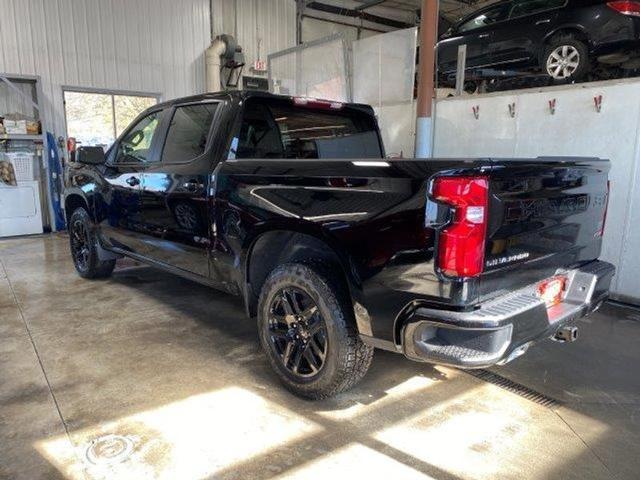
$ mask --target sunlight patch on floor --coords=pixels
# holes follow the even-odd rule
[[[353,443],[339,449],[308,463],[301,467],[278,476],[273,479],[312,480],[340,479],[350,477],[354,479],[362,478],[400,480],[427,480],[433,478],[368,447]]]
[[[121,419],[71,433],[76,448],[70,451],[66,436],[41,441],[35,444],[40,453],[70,479],[84,479],[83,472],[91,479],[111,478],[138,480],[151,478],[195,480],[210,477],[219,471],[232,469],[234,464],[243,462],[268,450],[316,433],[322,429],[318,425],[251,392],[237,387],[194,396],[156,409],[139,413]],[[93,440],[110,434],[120,435],[132,441],[134,446],[131,456],[119,463],[92,464],[87,458],[86,453]]]
[[[545,479],[563,468],[562,463],[584,453],[584,446],[568,427],[558,422],[556,414],[548,409],[504,391],[492,385],[480,385],[471,390],[374,434],[375,439],[419,460],[463,478],[491,479],[522,475],[522,458],[532,458],[531,464],[527,466],[527,478]]]
[[[417,375],[413,376],[402,382],[397,384],[386,390],[382,396],[376,398],[372,395],[365,399],[361,399],[357,402],[351,402],[343,408],[334,408],[330,410],[323,410],[316,412],[321,416],[328,419],[337,421],[342,420],[356,419],[361,416],[367,414],[373,409],[380,409],[397,402],[405,400],[406,398],[414,395],[423,394],[428,398],[428,390],[444,380],[450,380],[463,373],[457,371],[438,367],[437,371],[441,378],[432,378],[428,376]]]

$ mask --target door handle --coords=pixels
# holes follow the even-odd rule
[[[195,180],[191,180],[184,183],[183,186],[186,190],[190,192],[194,192],[202,188],[203,186],[202,184]]]
[[[137,177],[133,176],[126,180],[126,183],[131,186],[136,186],[140,184],[140,180]]]
[[[487,38],[491,35],[487,33],[486,34],[482,34],[478,35],[478,38],[481,39]]]
[[[544,19],[536,22],[535,24],[538,25],[546,24],[551,22],[551,19]]]

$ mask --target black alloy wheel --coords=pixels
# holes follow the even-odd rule
[[[326,325],[318,307],[311,297],[301,290],[293,287],[280,290],[273,298],[269,310],[269,316],[268,320],[270,345],[280,358],[283,365],[291,374],[303,378],[310,378],[320,373],[324,365],[328,347]]]
[[[300,397],[315,400],[330,397],[351,388],[363,378],[371,364],[374,349],[363,342],[357,329],[352,302],[346,282],[339,274],[335,265],[331,266],[318,259],[307,258],[304,263],[284,263],[273,269],[261,287],[257,310],[257,318],[259,338],[270,365],[285,387]]]
[[[106,278],[110,276],[115,268],[116,262],[115,258],[101,259],[98,250],[98,244],[92,221],[88,213],[83,207],[79,207],[72,213],[68,223],[69,227],[69,233],[70,251],[74,265],[78,273],[81,277],[89,279]]]
[[[196,211],[194,209],[191,205],[184,203],[179,203],[175,208],[174,212],[178,225],[182,228],[190,232],[194,232],[198,229],[199,223]]]
[[[82,218],[76,218],[71,225],[70,234],[71,252],[77,271],[84,272],[89,270],[90,263],[91,247],[89,233],[86,225]]]

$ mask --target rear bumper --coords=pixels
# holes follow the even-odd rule
[[[580,268],[567,272],[568,282],[565,297],[561,303],[548,309],[542,300],[537,297],[535,284],[492,300],[470,312],[454,312],[420,307],[402,330],[402,350],[409,359],[464,368],[485,368],[492,365],[506,363],[526,352],[529,346],[539,340],[552,336],[563,326],[595,311],[608,296],[611,280],[615,272],[614,266],[606,262],[594,261]]]

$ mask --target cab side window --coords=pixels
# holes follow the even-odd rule
[[[161,116],[161,112],[155,112],[146,116],[131,128],[118,144],[115,158],[115,162],[120,164],[125,163],[146,163],[152,160],[151,155],[151,149]]]
[[[194,105],[180,106],[175,109],[167,135],[162,155],[162,161],[168,163],[187,162],[201,156],[205,151],[210,130],[217,107],[217,103],[207,103]]]

